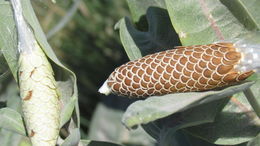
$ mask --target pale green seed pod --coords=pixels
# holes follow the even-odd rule
[[[27,132],[32,142],[33,146],[55,146],[56,142],[59,132],[59,121],[60,111],[59,96],[57,91],[57,87],[53,72],[51,66],[42,50],[41,49],[38,44],[35,44],[35,47],[32,52],[26,52],[20,53],[19,62],[19,77],[20,93],[22,100],[22,106]]]
[[[11,0],[14,12],[16,23],[16,27],[18,31],[18,50],[19,54],[18,71],[18,75],[20,90],[20,95],[22,99],[22,106],[23,114],[28,135],[29,136],[33,146],[55,146],[59,134],[60,112],[60,103],[59,96],[57,90],[57,84],[54,78],[54,74],[51,66],[47,58],[42,49],[35,38],[35,37],[30,28],[24,19],[20,0]]]

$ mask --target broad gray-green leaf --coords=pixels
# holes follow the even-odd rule
[[[239,94],[235,94],[228,104],[225,107],[221,113],[219,113],[214,122],[209,124],[205,124],[186,129],[191,133],[204,139],[212,143],[226,145],[232,145],[242,143],[250,140],[260,133],[260,120],[254,112],[251,107],[247,100],[242,93],[237,93]],[[254,85],[250,87],[254,92],[259,104],[260,102],[260,92],[259,88],[260,84],[260,79]]]
[[[151,122],[147,124],[142,125],[146,131],[147,132],[152,136],[159,141],[162,140],[162,135],[165,135],[165,132],[169,133],[168,135],[167,133],[167,137],[171,137],[170,136],[169,134],[175,135],[175,132],[180,129],[193,126],[199,125],[205,123],[213,122],[215,118],[216,114],[220,112],[229,100],[229,98],[222,98],[224,99],[215,100],[215,101],[204,104],[191,108],[179,113],[176,113],[167,117],[162,119],[158,119],[157,121]]]
[[[226,97],[250,87],[254,82],[248,82],[244,83],[240,83],[239,85],[235,85],[224,89],[224,90],[215,91],[199,92],[194,92],[182,93],[170,94],[162,96],[154,96],[147,99],[143,101],[138,101],[130,105],[127,110],[123,116],[122,121],[125,125],[126,126],[130,128],[136,125],[143,124],[145,124],[149,122],[154,121],[161,118],[166,117],[177,112],[183,111],[186,109],[206,103],[219,99]]]
[[[242,143],[250,140],[256,136],[260,131],[260,120],[256,118],[258,117],[251,111],[243,112],[235,105],[240,103],[229,102],[229,104],[225,107],[224,111],[219,114],[216,118],[215,122],[189,128],[187,130],[208,141],[212,143],[223,145],[233,145]],[[235,110],[239,111],[237,112],[228,112],[230,109]]]
[[[247,32],[243,25],[238,21],[228,9],[225,5],[224,5],[218,0],[166,0],[167,9],[169,13],[173,26],[178,34],[183,45],[205,44],[214,42],[220,40],[227,39],[231,39],[237,37],[243,33]]]
[[[241,23],[249,30],[259,30],[260,28],[260,17],[259,15],[260,11],[259,7],[260,5],[260,1],[258,0],[246,0],[248,1],[242,0],[220,0],[232,13],[239,21]]]
[[[116,28],[119,28],[121,41],[130,60],[133,60],[141,57],[148,54],[156,52],[165,50],[171,48],[174,46],[179,44],[179,40],[177,39],[177,35],[172,27],[167,11],[164,9],[159,8],[155,7],[150,7],[147,11],[147,15],[146,15],[148,22],[148,28],[147,32],[141,31],[140,31],[135,28],[134,27],[129,18],[124,18],[120,20],[116,26]]]
[[[7,130],[2,128],[0,128],[0,138],[1,146],[31,146],[31,143],[28,137],[24,136],[21,135],[12,131]]]
[[[1,109],[0,110],[0,127],[5,129],[12,130],[10,131],[16,132],[22,135],[26,135],[26,133],[23,122],[22,117],[19,113],[12,109],[8,108],[3,108]]]
[[[260,144],[260,134],[258,134],[255,138],[248,142],[246,146],[259,146]]]
[[[159,141],[159,142],[161,146],[167,145],[172,146],[178,145],[183,137],[175,136],[181,133],[182,133],[180,129],[197,125],[210,122],[213,122],[216,114],[220,112],[223,108],[223,106],[227,103],[229,99],[227,98],[223,98],[225,99],[221,99],[198,106],[191,108],[188,109],[182,112],[176,113],[165,118],[157,120],[158,121],[151,122],[146,125],[143,125],[143,126],[147,132],[151,135],[155,135],[157,137],[153,137]],[[185,143],[186,146],[189,143]],[[192,143],[193,145],[198,143]],[[183,143],[180,144],[183,145]]]
[[[225,117],[223,118],[215,117],[227,103],[228,98],[223,99],[218,100],[211,102],[180,112],[159,120],[143,125],[144,129],[152,136],[159,141],[169,141],[175,134],[180,129],[194,126],[194,128],[185,129],[194,135],[204,139],[212,143],[230,145],[232,145],[245,142],[252,139],[257,134],[260,132],[260,121],[257,117],[253,112],[246,100],[247,99],[243,97],[243,93],[239,93],[234,96],[225,108],[223,112],[219,113]],[[250,87],[255,91],[260,92],[257,88],[259,86],[259,82]],[[213,124],[204,124],[209,122]],[[198,126],[200,124],[204,125]],[[260,100],[260,98],[256,99]],[[231,114],[224,114],[229,113]],[[239,95],[239,97],[236,96]]]

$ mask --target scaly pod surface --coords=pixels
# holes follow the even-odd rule
[[[20,53],[19,62],[19,73],[18,71],[20,90],[20,95],[22,99],[22,107],[27,130],[29,136],[33,145],[34,146],[55,146],[57,138],[59,134],[59,128],[60,108],[59,99],[56,82],[54,76],[51,66],[46,57],[44,53],[41,49],[38,44],[35,44],[34,49],[30,52],[24,52]]]
[[[176,47],[175,49],[164,51],[149,55],[144,57],[127,63],[115,69],[100,89],[99,92],[106,94],[112,92],[119,95],[133,97],[145,97],[180,92],[203,91],[225,86],[244,80],[255,72],[253,70],[241,71],[239,67],[237,67],[240,63],[241,58],[243,57],[243,53],[239,51],[234,44],[225,42],[226,43],[219,43],[204,45],[198,45],[183,47],[185,46]]]

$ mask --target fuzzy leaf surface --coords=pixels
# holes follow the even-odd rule
[[[238,92],[250,87],[255,82],[245,82],[247,83],[243,83],[226,88],[224,90],[214,91],[201,92],[193,93],[195,92],[182,93],[170,94],[162,96],[154,96],[142,101],[137,101],[130,105],[127,109],[123,116],[122,121],[128,128],[130,128],[134,126],[142,124],[146,124],[152,121],[169,116],[177,112],[180,112],[186,109],[204,104],[219,99],[224,98]]]
[[[252,139],[260,133],[260,120],[254,112],[243,93],[235,94],[224,108],[222,112],[217,115],[214,122],[200,125],[196,126],[186,129],[188,131],[192,134],[200,137],[212,143],[223,145],[232,144],[239,144],[248,141]],[[259,104],[260,102],[260,92],[259,88],[260,84],[260,79],[254,85],[250,87],[254,93]]]
[[[222,4],[219,0],[189,0],[185,1],[181,0],[166,0],[167,9],[169,13],[173,26],[178,34],[183,45],[188,45],[203,44],[212,43],[216,41],[227,39],[232,39],[239,36],[244,33],[249,32],[233,15],[226,6]]]
[[[20,114],[21,113],[19,113],[12,109],[8,108],[1,108],[0,111],[0,127],[4,128],[5,129],[12,130],[10,131],[16,132],[22,135],[26,135],[26,132],[24,127],[22,118]]]

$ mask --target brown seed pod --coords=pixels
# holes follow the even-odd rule
[[[175,49],[164,51],[149,55],[144,57],[127,63],[115,69],[104,84],[98,91],[105,94],[109,94],[111,91],[115,94],[132,97],[146,97],[156,95],[162,95],[171,93],[182,92],[201,91],[208,90],[232,84],[232,83],[244,80],[255,72],[251,70],[242,72],[235,67],[240,63],[243,53],[238,51],[234,44],[230,43],[214,43],[216,44],[198,45],[186,47],[176,47]]]

